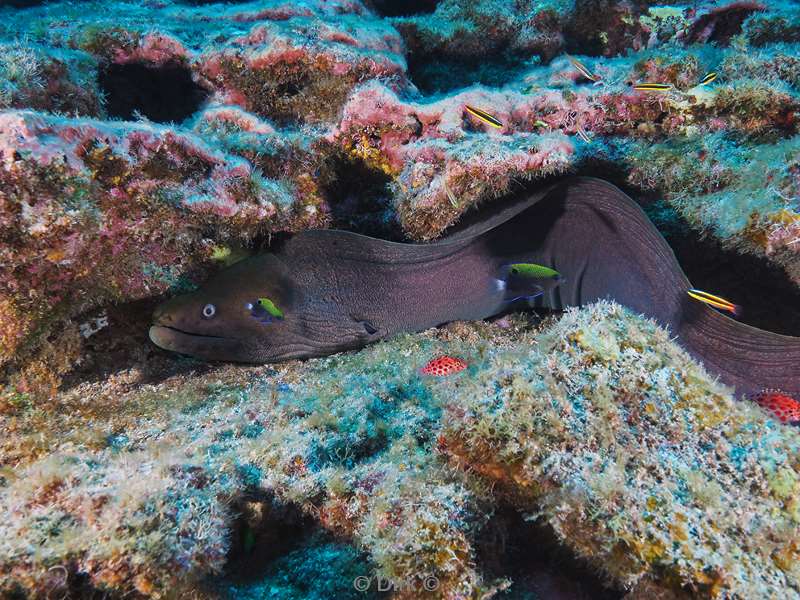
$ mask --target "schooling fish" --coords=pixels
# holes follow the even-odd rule
[[[567,54],[567,58],[574,68],[580,73],[587,79],[593,82],[596,82],[600,79],[593,73],[580,61],[578,59]]]
[[[697,289],[691,289],[686,292],[690,297],[698,301],[719,309],[727,311],[736,316],[741,315],[741,307],[725,299]]]
[[[170,300],[156,310],[149,337],[160,347],[209,360],[264,362],[319,356],[356,348],[397,333],[419,331],[451,321],[483,319],[507,310],[516,286],[523,286],[522,294],[536,294],[533,305],[558,310],[609,298],[664,325],[682,346],[724,382],[743,394],[757,393],[764,388],[782,389],[787,395],[800,399],[800,338],[775,334],[745,325],[686,295],[691,286],[668,244],[635,202],[607,181],[590,178],[569,178],[550,186],[524,190],[504,200],[497,200],[480,212],[468,213],[448,236],[432,244],[407,244],[385,241],[345,231],[313,230],[295,234],[271,253],[260,254],[223,269],[196,292]],[[546,279],[511,274],[508,266],[523,263],[550,267],[562,275],[557,284],[541,289]],[[284,315],[267,323],[259,322],[245,306],[256,298],[268,298]]]
[[[648,91],[665,92],[670,90],[674,87],[670,84],[654,83],[646,82],[642,83],[634,84],[633,89],[639,91]]]
[[[482,121],[496,128],[502,128],[503,124],[497,118],[486,112],[477,108],[473,107],[469,105],[465,105],[465,108],[468,112]]]

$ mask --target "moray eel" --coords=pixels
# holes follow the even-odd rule
[[[510,263],[534,263],[551,267],[565,276],[559,285],[544,287],[535,305],[556,309],[582,305],[602,299],[611,299],[668,327],[679,343],[725,383],[745,395],[773,387],[800,398],[800,338],[780,335],[747,326],[689,298],[686,292],[692,287],[667,243],[634,201],[608,182],[591,178],[573,178],[539,191],[518,196],[493,208],[493,214],[472,216],[444,239],[430,244],[393,243],[346,231],[312,230],[295,235],[276,252],[253,256],[218,273],[200,291],[170,300],[156,310],[149,338],[162,348],[210,360],[264,362],[320,356],[358,347],[397,333],[419,331],[451,321],[485,319],[509,307],[501,275]],[[252,307],[262,297],[280,310],[280,317]]]

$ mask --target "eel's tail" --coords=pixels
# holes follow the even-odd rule
[[[677,332],[681,344],[693,355],[703,362],[710,372],[719,376],[721,381],[736,388],[737,392],[752,395],[766,389],[778,389],[800,400],[800,338],[782,335],[758,329],[736,321],[706,306],[692,302],[693,306],[688,306]]]
[[[565,274],[568,281],[548,297],[548,305],[554,308],[578,306],[604,298],[612,299],[637,312],[653,318],[677,335],[677,341],[724,383],[735,387],[739,394],[755,394],[766,388],[778,389],[800,400],[800,338],[776,334],[743,324],[689,297],[687,291],[692,287],[668,244],[636,202],[610,183],[592,178],[578,177],[555,186],[545,198],[531,206],[527,216],[520,220],[519,231],[502,236],[506,247],[513,246],[513,240],[520,237],[527,246],[512,249],[520,258],[549,266]],[[536,248],[530,249],[530,239],[538,240]]]

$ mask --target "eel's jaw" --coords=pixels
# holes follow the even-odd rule
[[[249,358],[243,355],[243,348],[239,340],[231,338],[193,334],[170,327],[161,325],[152,325],[149,330],[150,340],[156,345],[163,349],[189,355],[206,360],[219,360],[249,362]]]

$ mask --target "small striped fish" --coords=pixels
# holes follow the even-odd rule
[[[738,316],[741,312],[741,307],[732,303],[725,299],[697,289],[691,289],[686,292],[691,298],[716,308],[730,312],[736,316]]]
[[[587,143],[591,143],[591,139],[587,133],[581,125],[577,125],[576,132],[579,137],[585,142]]]
[[[594,82],[596,82],[600,79],[593,73],[581,62],[577,59],[567,54],[567,58],[574,68],[579,72],[587,79]]]
[[[715,72],[708,72],[702,79],[699,83],[698,85],[707,85],[711,83],[716,80],[718,74]]]
[[[479,119],[492,126],[496,128],[502,128],[503,124],[497,118],[486,112],[477,108],[473,107],[469,105],[465,105],[466,110],[471,114]]]
[[[639,91],[651,91],[662,92],[671,90],[674,87],[670,84],[665,84],[657,83],[646,82],[642,83],[634,84],[633,89]]]

